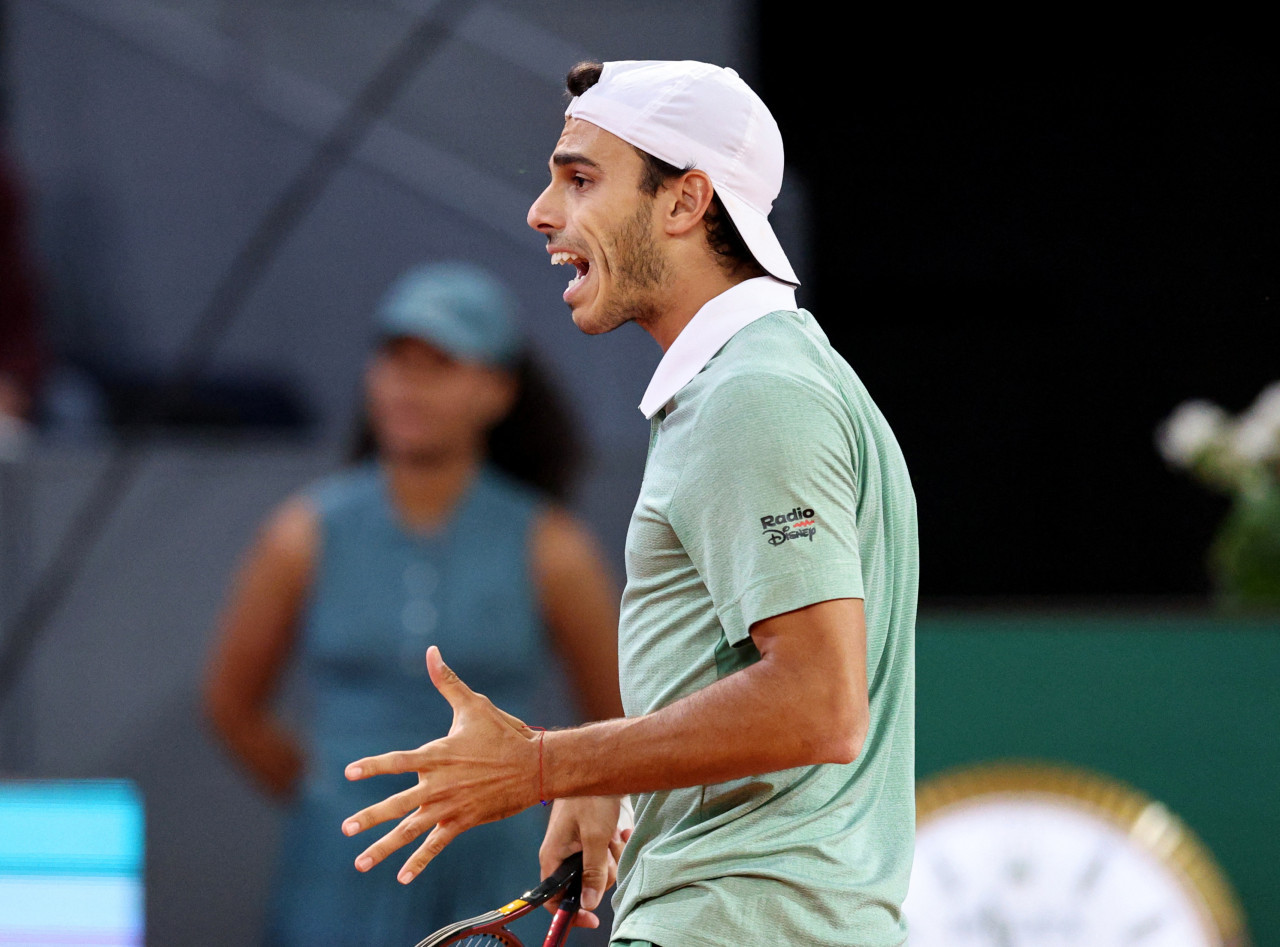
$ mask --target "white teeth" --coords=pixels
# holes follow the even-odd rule
[[[551,265],[571,264],[576,266],[578,263],[584,264],[583,268],[575,273],[574,277],[569,282],[567,288],[571,288],[585,279],[586,273],[586,261],[577,254],[567,251],[557,251],[551,254]]]

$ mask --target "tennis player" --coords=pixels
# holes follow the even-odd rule
[[[529,224],[547,237],[551,262],[575,268],[564,296],[577,327],[594,335],[636,321],[665,352],[639,407],[652,423],[645,475],[628,534],[619,644],[625,718],[542,735],[469,690],[430,649],[430,677],[455,710],[451,733],[416,750],[363,759],[347,768],[349,779],[416,770],[419,785],[355,815],[343,826],[348,835],[401,816],[403,821],[357,860],[362,871],[427,833],[398,876],[407,883],[461,831],[546,800],[556,800],[541,854],[544,876],[571,850],[585,851],[584,909],[594,908],[612,879],[620,849],[613,943],[619,947],[772,947],[784,943],[889,947],[907,938],[900,909],[910,874],[914,818],[914,634],[918,565],[914,498],[901,452],[884,418],[811,314],[795,305],[797,277],[766,217],[783,179],[781,134],[765,105],[734,71],[696,62],[615,62],[574,67],[564,128],[550,160],[551,182],[529,211]],[[635,798],[635,831],[626,847],[619,801]]]

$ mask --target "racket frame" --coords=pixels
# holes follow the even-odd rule
[[[514,900],[493,911],[451,924],[437,931],[418,943],[415,947],[442,947],[456,943],[469,936],[488,934],[501,938],[512,947],[523,947],[522,941],[505,928],[506,924],[530,913],[543,905],[563,890],[565,894],[553,920],[543,947],[560,947],[572,925],[572,917],[578,911],[582,869],[582,856],[580,852],[569,856],[553,874]],[[551,940],[554,933],[559,939]]]

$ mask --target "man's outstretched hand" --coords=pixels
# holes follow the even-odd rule
[[[444,663],[436,646],[427,650],[426,660],[431,682],[453,708],[453,721],[448,735],[414,750],[393,752],[357,760],[346,767],[345,776],[352,781],[378,775],[418,772],[418,784],[348,818],[341,828],[349,836],[402,816],[398,826],[364,851],[354,862],[357,869],[365,872],[397,850],[427,833],[426,839],[407,860],[397,878],[407,884],[458,835],[474,826],[510,816],[539,801],[539,756],[538,733],[473,691]]]

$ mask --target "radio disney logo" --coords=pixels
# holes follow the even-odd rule
[[[764,516],[760,518],[762,529],[769,545],[777,546],[786,542],[807,538],[811,543],[816,531],[815,513],[813,509],[796,506],[789,513]]]

